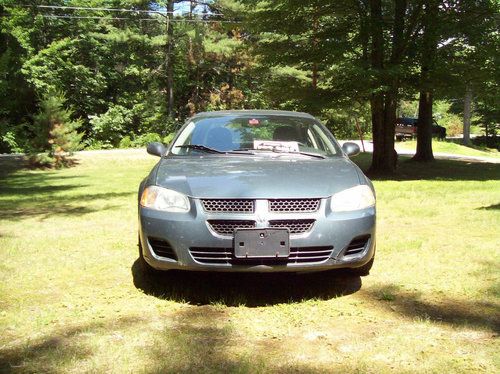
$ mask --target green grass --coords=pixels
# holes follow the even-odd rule
[[[332,272],[300,275],[272,274],[268,275],[192,273],[167,273],[159,277],[143,277],[137,262],[136,190],[139,182],[157,160],[136,151],[82,156],[79,166],[66,170],[32,171],[0,167],[4,174],[0,184],[0,372],[115,372],[194,372],[199,373],[309,372],[389,372],[406,373],[479,372],[491,373],[500,371],[498,333],[500,329],[499,275],[500,165],[444,161],[421,165],[402,161],[394,178],[374,181],[378,199],[377,258],[371,276],[360,278]],[[365,168],[369,160],[362,156],[355,160]]]
[[[460,155],[464,156],[468,156],[487,157],[500,158],[500,153],[495,149],[482,147],[466,146],[452,142],[448,141],[438,141],[436,140],[432,142],[433,152],[438,153],[444,153]],[[399,149],[412,150],[416,150],[416,141],[406,141],[404,142],[397,142],[395,146]]]

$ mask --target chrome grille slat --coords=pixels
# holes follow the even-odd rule
[[[329,259],[333,251],[333,246],[329,246],[325,247],[294,247],[290,248],[290,256],[287,258],[275,259],[277,258],[262,259],[256,258],[248,259],[238,259],[233,256],[233,248],[215,248],[193,247],[189,248],[189,251],[195,260],[201,263],[219,265],[252,265],[259,264],[268,265],[279,264],[284,265],[288,264],[319,263]]]
[[[223,261],[229,260],[229,257],[205,257],[197,256],[196,259],[199,260],[225,260]]]
[[[313,198],[309,199],[269,199],[269,211],[273,212],[286,213],[310,213],[318,211],[320,205],[321,199],[317,198]]]
[[[223,255],[232,255],[232,252],[216,252],[218,253],[203,251],[191,251],[191,253],[198,255],[208,255],[212,254]]]
[[[322,251],[312,251],[306,253],[308,254],[323,255],[328,254],[332,251],[330,250],[326,250]],[[304,253],[298,252],[290,252],[290,256],[298,256],[303,254]]]
[[[255,209],[255,200],[251,199],[200,199],[204,210],[209,213],[253,213]]]

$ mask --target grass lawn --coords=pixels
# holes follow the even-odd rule
[[[484,148],[470,146],[466,146],[452,142],[448,141],[442,141],[434,140],[432,143],[433,152],[438,153],[445,153],[466,156],[491,157],[496,158],[500,158],[500,153],[496,149],[488,148],[482,147]],[[395,146],[399,149],[411,150],[416,151],[416,140],[411,141],[397,142]]]
[[[191,372],[196,373],[313,372],[403,373],[500,372],[500,290],[500,275],[500,165],[444,161],[421,165],[402,161],[395,179],[374,181],[378,197],[378,219],[377,256],[371,276],[360,278],[333,272],[299,275],[167,273],[157,278],[145,278],[139,270],[137,260],[136,192],[139,182],[157,160],[139,151],[82,154],[77,168],[43,171],[11,170],[0,164],[0,292],[0,372],[114,372]],[[364,167],[369,162],[365,155],[355,159]]]

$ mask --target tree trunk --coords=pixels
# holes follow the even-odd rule
[[[166,45],[167,49],[166,54],[166,71],[167,77],[166,81],[167,85],[167,113],[168,117],[172,119],[175,117],[174,108],[173,78],[174,74],[173,72],[174,58],[173,52],[174,50],[174,35],[173,22],[174,0],[168,0],[167,7],[167,41]]]
[[[472,90],[470,84],[467,84],[466,87],[464,99],[463,130],[463,145],[470,145],[470,130],[472,110]]]
[[[373,136],[374,149],[369,173],[374,174],[390,174],[394,172],[396,166],[397,156],[394,150],[394,141],[396,117],[399,84],[400,78],[396,74],[379,83],[390,87],[384,91],[377,87],[377,91],[372,96],[371,101]],[[370,0],[370,27],[372,42],[371,67],[379,73],[390,70],[394,70],[400,62],[403,51],[404,20],[407,4],[406,0],[395,0],[394,24],[391,55],[389,62],[389,69],[384,69],[384,55],[383,20],[381,0]]]
[[[432,92],[423,91],[420,92],[418,111],[419,109],[418,117],[417,140],[417,146],[416,153],[412,159],[415,161],[426,162],[433,161],[434,159],[432,148],[432,125],[433,103],[433,97]]]
[[[372,163],[368,173],[379,173],[385,171],[384,162],[384,99],[383,94],[379,89],[376,92],[372,93],[370,101],[371,107],[372,126],[373,138],[373,148]],[[382,13],[381,0],[370,0],[370,28],[372,40],[371,61],[371,67],[377,72],[381,73],[383,66],[384,47],[382,23]]]
[[[434,160],[432,145],[433,100],[433,88],[432,72],[434,68],[435,58],[437,51],[437,24],[438,2],[435,0],[427,0],[425,3],[425,10],[423,22],[423,44],[421,54],[421,74],[418,123],[417,134],[417,144],[416,153],[411,160],[422,162],[429,162]]]

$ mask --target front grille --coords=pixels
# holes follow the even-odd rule
[[[204,210],[209,213],[253,213],[254,209],[255,201],[251,199],[203,199],[201,200]]]
[[[149,243],[154,253],[158,256],[168,258],[170,259],[177,260],[177,256],[168,242],[160,239],[152,238],[148,238]]]
[[[358,237],[353,239],[348,246],[343,256],[354,255],[361,253],[365,248],[369,239],[370,239],[370,235],[366,235],[364,236]]]
[[[197,261],[204,264],[228,264],[232,257],[233,253],[233,248],[214,248],[194,247],[190,247],[189,250],[192,257]]]
[[[198,262],[204,264],[231,265],[276,265],[297,264],[318,263],[323,262],[329,259],[333,250],[333,246],[319,246],[317,247],[296,247],[290,248],[290,255],[288,258],[242,259],[235,258],[233,248],[215,248],[193,247],[189,249],[191,256]]]
[[[320,205],[321,199],[269,199],[269,211],[274,212],[289,213],[293,213],[297,212],[306,213],[314,212],[318,211]]]
[[[289,263],[299,263],[318,262],[322,262],[327,260],[331,255],[333,250],[333,246],[319,246],[315,247],[303,247],[291,248],[290,251]]]
[[[313,219],[301,219],[297,220],[273,220],[269,221],[269,226],[272,228],[288,228],[291,234],[301,234],[310,231],[314,224],[315,220]]]
[[[235,229],[240,228],[253,228],[256,226],[256,222],[251,220],[208,220],[208,222],[213,231],[221,235],[233,235]]]

